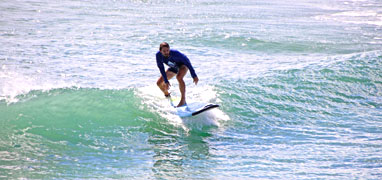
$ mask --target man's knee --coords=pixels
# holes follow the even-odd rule
[[[176,78],[178,81],[183,81],[183,76],[177,75]]]
[[[187,71],[183,73],[179,73],[176,77],[176,78],[179,82],[183,82],[183,80],[187,72]]]
[[[161,79],[163,78],[159,78],[157,81],[157,86],[161,86],[162,85],[164,80]]]
[[[187,74],[188,68],[187,67],[183,65],[180,69],[179,72],[176,77],[178,81],[183,81],[184,76]]]

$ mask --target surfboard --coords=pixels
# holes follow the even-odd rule
[[[195,116],[199,114],[212,109],[215,108],[219,107],[219,105],[210,103],[194,102],[195,103],[190,103],[186,105],[180,107],[176,107],[176,114],[180,116],[181,117],[186,117]]]
[[[218,104],[199,102],[195,102],[189,103],[179,107],[174,106],[172,101],[174,100],[170,98],[170,102],[172,106],[176,109],[176,114],[181,117],[188,117],[195,116],[202,113],[215,108],[219,107],[219,105]]]

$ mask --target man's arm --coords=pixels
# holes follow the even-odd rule
[[[165,83],[168,84],[169,82],[167,78],[167,76],[165,72],[164,66],[159,53],[156,54],[157,67],[158,67],[163,78]]]
[[[177,55],[179,56],[183,64],[185,64],[190,71],[192,78],[194,78],[194,81],[196,76],[197,78],[197,76],[193,67],[190,61],[187,56],[179,52]]]

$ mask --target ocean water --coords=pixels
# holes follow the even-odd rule
[[[1,0],[0,8],[0,179],[382,179],[382,2],[378,0],[297,0],[293,1],[241,0],[97,0],[93,1],[71,0],[54,1],[42,0]],[[160,72],[156,67],[155,54],[162,41],[169,42],[171,47],[184,53],[189,57],[200,80],[198,85],[194,85],[189,74],[185,77],[188,102],[202,101],[220,104],[220,108],[189,118],[178,118],[155,84]],[[177,80],[171,80],[173,96],[179,96]]]

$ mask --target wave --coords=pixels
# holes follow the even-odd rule
[[[105,162],[105,159],[100,160],[103,156],[96,154],[103,151],[103,154],[120,155],[142,158],[147,156],[146,152],[151,152],[151,144],[159,143],[173,137],[177,138],[187,133],[184,129],[170,123],[168,119],[162,117],[155,111],[151,111],[154,107],[139,96],[136,89],[103,90],[95,88],[59,88],[45,91],[39,90],[33,90],[28,93],[17,96],[18,101],[10,104],[4,101],[0,101],[0,123],[2,127],[0,134],[0,158],[2,162],[0,169],[1,174],[11,177],[17,177],[17,174],[9,174],[9,170],[31,175],[30,170],[35,168],[43,171],[46,169],[62,171],[54,167],[65,167],[79,161],[83,166],[78,168],[86,171],[89,164],[95,165],[99,162]],[[129,166],[134,169],[146,161],[129,162]],[[28,167],[23,167],[23,164],[28,164]],[[59,165],[55,164],[60,161]]]
[[[366,115],[372,119],[376,119],[380,114],[382,108],[381,99],[382,85],[381,56],[379,52],[372,53],[361,53],[343,56],[337,56],[326,59],[318,63],[309,63],[304,66],[274,69],[270,72],[261,76],[238,79],[222,80],[217,88],[223,89],[220,95],[223,100],[229,101],[232,109],[245,123],[250,122],[252,128],[266,127],[278,125],[285,125],[283,126],[293,125],[330,124],[330,126],[336,126],[337,121],[343,119],[350,119],[349,123],[362,120],[358,119]]]
[[[47,90],[48,91],[36,90],[30,91],[29,93],[17,96],[20,101],[10,104],[4,101],[0,101],[0,106],[1,122],[12,129],[1,131],[5,134],[10,131],[22,132],[27,131],[36,135],[37,134],[55,141],[76,141],[72,143],[81,142],[80,137],[84,132],[93,131],[94,129],[111,127],[111,129],[120,128],[135,129],[140,132],[159,133],[176,130],[181,126],[183,130],[200,130],[208,126],[219,126],[218,119],[227,118],[221,111],[217,112],[204,113],[202,116],[181,119],[175,114],[166,99],[161,96],[156,96],[156,92],[160,92],[157,88],[148,87],[136,89],[104,90],[93,88],[63,88]],[[196,92],[190,92],[189,96],[194,100],[205,99],[207,95],[210,101],[211,96],[205,94],[198,97],[195,94],[200,92]]]
[[[8,171],[35,176],[33,169],[40,169],[47,177],[60,173],[72,177],[72,170],[81,171],[88,171],[97,166],[104,167],[99,163],[115,164],[129,174],[136,170],[144,174],[148,168],[156,169],[157,164],[169,162],[164,160],[170,157],[181,158],[185,155],[179,152],[194,154],[190,151],[183,151],[189,144],[183,141],[189,141],[199,146],[222,142],[219,148],[230,150],[223,153],[242,153],[233,151],[227,147],[248,147],[270,145],[290,145],[301,144],[305,153],[306,147],[318,145],[324,149],[353,148],[358,150],[360,146],[364,147],[380,148],[380,136],[382,100],[381,53],[373,52],[330,57],[301,65],[288,64],[288,66],[267,69],[266,73],[251,77],[216,79],[213,85],[192,87],[188,88],[188,100],[215,102],[222,105],[219,111],[193,118],[181,119],[170,113],[171,107],[156,86],[121,89],[80,88],[74,87],[45,89],[33,89],[15,96],[16,102],[10,103],[5,100],[0,101],[0,123],[2,127],[0,134],[0,158],[4,162],[0,167],[0,173],[10,177],[18,177]],[[212,136],[217,137],[216,141],[205,140]],[[174,167],[163,165],[166,170]],[[83,172],[84,176],[94,172]],[[175,89],[174,96],[180,96]],[[369,155],[361,154],[363,159]]]
[[[8,131],[27,131],[30,133],[37,134],[49,139],[53,139],[56,141],[80,141],[79,137],[81,133],[102,127],[104,128],[112,126],[131,127],[138,125],[145,121],[139,121],[137,119],[156,116],[146,111],[141,111],[142,107],[139,100],[131,90],[118,90],[78,89],[66,88],[64,89],[55,89],[47,91],[33,91],[21,97],[19,102],[8,105],[4,102],[0,104],[0,114],[2,114],[2,123],[8,125],[7,127],[13,127]],[[8,134],[6,130],[1,132]]]

